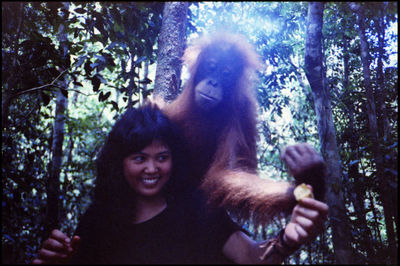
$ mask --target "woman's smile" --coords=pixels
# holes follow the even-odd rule
[[[137,192],[138,196],[151,197],[158,195],[170,177],[172,168],[172,158],[170,149],[162,142],[155,139],[151,144],[147,146],[142,150],[128,156],[123,160],[124,176],[130,187]]]
[[[143,177],[140,179],[143,183],[144,185],[151,186],[155,185],[160,180],[160,176],[155,176],[153,177]]]

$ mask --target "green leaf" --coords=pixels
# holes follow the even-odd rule
[[[359,162],[359,160],[354,160],[350,162],[349,161],[349,166],[353,165]]]
[[[76,65],[77,68],[81,66],[85,61],[87,58],[87,56],[80,56],[78,61]],[[86,72],[86,69],[85,70]]]
[[[78,8],[74,10],[76,12],[80,14],[85,14],[86,12],[87,11],[83,8]]]
[[[118,105],[115,101],[111,101],[109,102],[113,107],[113,109],[117,111],[118,113],[119,109]]]
[[[145,56],[140,57],[137,61],[136,59],[135,65],[137,66],[138,65],[145,60],[146,60],[147,57]]]
[[[84,66],[84,68],[86,75],[90,75],[90,73],[91,73],[93,69],[91,68],[91,64],[90,60],[87,60]]]
[[[114,23],[113,28],[115,32],[123,32],[122,29],[118,24],[119,23]]]
[[[74,85],[83,87],[83,84],[80,82],[74,81],[73,83]]]
[[[141,84],[149,84],[153,81],[152,80],[148,78],[144,78],[143,80],[139,81]]]
[[[100,79],[96,76],[92,77],[91,79],[93,87],[93,91],[96,92],[98,91],[101,84],[101,83]]]
[[[111,94],[111,92],[108,92],[104,94],[102,91],[99,95],[99,101],[103,102],[107,100]]]
[[[64,89],[60,89],[62,94],[67,98],[68,98],[68,90]]]
[[[49,94],[48,96],[47,94],[43,92],[42,91],[41,96],[43,103],[43,105],[46,106],[49,104],[50,100]]]

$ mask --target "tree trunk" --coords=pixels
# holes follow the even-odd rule
[[[381,146],[379,142],[378,128],[374,94],[373,91],[371,79],[370,65],[368,41],[365,31],[365,24],[364,7],[357,3],[351,3],[350,8],[357,14],[358,18],[357,25],[358,23],[361,52],[361,59],[363,67],[363,81],[366,92],[367,104],[367,110],[369,129],[371,140],[373,154],[376,167],[376,175],[379,182],[378,189],[383,205],[386,229],[389,245],[389,249],[391,253],[391,260],[389,263],[397,264],[397,246],[394,229],[393,220],[393,207],[391,204],[391,196],[384,172],[384,161]]]
[[[128,99],[128,103],[127,104],[128,108],[132,108],[134,104],[133,100],[132,102],[132,97],[135,89],[137,89],[137,87],[134,80],[135,74],[135,61],[134,56],[135,58],[135,53],[134,49],[133,44],[130,46],[129,47],[130,60],[131,68],[129,74],[129,84],[127,88]]]
[[[59,179],[62,161],[62,149],[64,137],[65,111],[67,104],[67,99],[60,90],[57,91],[56,108],[56,113],[53,132],[52,153],[52,159],[50,167],[49,176],[46,184],[47,196],[47,208],[45,224],[45,233],[49,233],[53,229],[58,228],[59,220],[59,205],[60,187],[60,183]]]
[[[59,218],[60,179],[60,175],[63,153],[63,146],[65,126],[65,113],[68,102],[67,98],[68,92],[67,93],[68,83],[68,76],[64,76],[64,81],[58,81],[59,87],[61,87],[57,90],[56,103],[56,110],[53,131],[53,138],[51,150],[52,150],[52,160],[49,169],[49,176],[46,184],[47,198],[47,208],[45,222],[45,235],[50,233],[51,230],[58,228],[60,216]],[[63,62],[69,62],[68,58],[69,56],[68,52],[67,35],[63,24],[60,24],[59,32],[60,48],[60,52],[63,56]]]
[[[347,264],[352,263],[354,255],[351,248],[351,233],[348,225],[349,223],[344,202],[343,193],[341,189],[341,169],[340,160],[337,148],[335,129],[333,122],[332,115],[331,104],[325,81],[325,75],[322,63],[323,56],[322,53],[322,25],[324,4],[319,2],[309,2],[305,54],[305,63],[306,75],[311,87],[313,94],[316,114],[318,122],[318,128],[320,139],[322,153],[327,164],[327,196],[326,194],[327,203],[330,207],[329,211],[330,223],[332,230],[332,238],[336,262],[340,264]]]
[[[144,80],[148,78],[149,70],[149,60],[146,60],[145,63],[144,68],[144,72],[142,80]],[[148,87],[147,83],[144,83],[143,86],[143,90],[146,91],[147,91]]]
[[[366,212],[364,204],[366,194],[365,193],[366,189],[365,182],[366,177],[359,172],[359,160],[353,160],[354,162],[348,166],[348,176],[354,179],[354,187],[353,189],[354,195],[352,199],[359,226],[359,231],[361,235],[360,240],[360,245],[362,250],[366,251],[367,255],[367,260],[359,263],[378,263],[374,261],[375,255],[372,241],[372,234],[366,220]],[[354,118],[354,104],[348,100],[345,103],[349,120],[349,143],[351,152],[356,159],[360,158],[359,149],[359,135],[353,126],[355,125]],[[349,91],[349,77],[350,73],[349,68],[349,57],[348,44],[349,40],[344,36],[343,45],[343,49],[344,57],[343,61],[344,69],[344,78],[343,82],[344,92],[348,94],[352,92]]]
[[[385,55],[385,51],[384,47],[385,43],[385,14],[387,11],[387,2],[379,3],[382,7],[379,14],[382,14],[376,18],[375,22],[377,26],[378,36],[378,52],[377,75],[377,88],[375,92],[377,103],[378,129],[380,129],[379,136],[382,141],[384,150],[383,148],[382,153],[390,155],[384,159],[384,168],[393,168],[393,165],[397,165],[397,161],[392,158],[398,158],[394,153],[394,149],[387,149],[387,147],[393,144],[393,137],[391,133],[392,130],[387,114],[385,98],[385,87],[383,65],[383,59]],[[387,180],[391,180],[395,183],[397,179],[397,175],[393,175],[391,172],[385,172]],[[398,200],[397,191],[395,190],[389,194],[393,195],[392,200],[392,204],[397,204]],[[398,208],[393,208],[394,217],[395,221],[398,220]],[[389,186],[388,189],[392,189]]]
[[[181,67],[181,58],[183,54],[185,46],[185,42],[188,6],[188,2],[166,2],[164,6],[162,24],[158,41],[158,60],[155,79],[154,95],[162,98],[167,101],[171,101],[175,99],[178,94],[180,86]]]
[[[377,74],[377,89],[375,93],[377,100],[377,110],[382,124],[378,127],[380,130],[379,134],[384,143],[388,143],[389,139],[390,128],[390,124],[387,115],[385,103],[384,90],[384,83],[383,62],[383,58],[385,54],[384,45],[385,33],[384,14],[386,3],[382,3],[383,7],[383,11],[380,12],[382,15],[375,20],[378,33],[378,51]]]
[[[10,75],[6,80],[7,88],[2,95],[2,118],[1,122],[2,124],[2,128],[6,128],[8,125],[8,118],[11,101],[14,99],[13,92],[15,93],[15,87],[17,84],[17,75]],[[19,8],[18,25],[16,29],[15,36],[13,43],[13,53],[12,68],[16,72],[18,68],[17,63],[18,65],[17,58],[18,58],[19,42],[20,35],[22,31],[23,21],[25,17],[24,11],[24,7],[25,3],[20,2],[18,8]]]

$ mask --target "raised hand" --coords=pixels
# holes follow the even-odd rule
[[[310,184],[314,188],[315,198],[321,200],[324,198],[325,190],[325,183],[326,165],[321,155],[316,151],[314,147],[307,143],[297,143],[299,144],[292,145],[285,147],[281,154],[281,158],[285,163],[287,167],[289,172],[296,180],[296,184],[303,183]]]

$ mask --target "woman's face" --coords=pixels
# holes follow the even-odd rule
[[[162,141],[154,140],[151,144],[139,152],[127,156],[123,161],[123,168],[124,176],[131,188],[135,190],[138,195],[146,197],[152,197],[158,195],[170,177],[172,168],[172,158],[170,149]]]

